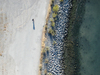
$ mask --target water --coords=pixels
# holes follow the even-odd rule
[[[85,13],[84,15],[82,24],[80,28],[79,39],[80,48],[79,48],[81,56],[80,59],[81,66],[80,67],[80,71],[81,75],[100,75],[100,58],[99,60],[100,54],[100,7],[99,9],[100,5],[100,0],[91,0],[89,1],[90,0],[86,1],[85,9]]]

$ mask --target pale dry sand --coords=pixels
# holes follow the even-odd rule
[[[38,68],[40,56],[41,46],[41,39],[43,27],[45,25],[45,21],[47,9],[48,8],[49,0],[0,0],[0,63],[0,75],[38,75]],[[35,21],[35,30],[33,30],[33,25],[32,21],[33,17]]]

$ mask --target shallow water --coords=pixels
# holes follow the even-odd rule
[[[99,62],[100,64],[100,58],[99,60],[100,54],[100,32],[99,34],[100,30],[100,0],[91,0],[89,1],[90,0],[86,1],[85,9],[85,13],[84,15],[82,24],[80,28],[79,41],[80,46],[79,49],[81,57],[80,58],[80,62],[81,66],[80,67],[80,71],[81,75],[100,75],[100,66]]]

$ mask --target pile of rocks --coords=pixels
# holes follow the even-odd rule
[[[58,17],[58,21],[57,19],[56,23],[55,27],[56,26],[55,28],[56,34],[54,38],[54,39],[56,42],[56,44],[51,46],[50,49],[49,56],[49,60],[48,67],[47,67],[49,72],[50,72],[55,75],[62,75],[63,72],[61,64],[62,60],[62,56],[61,58],[63,51],[62,52],[63,47],[64,43],[63,45],[63,39],[66,34],[67,36],[67,30],[65,31],[66,24],[68,20],[67,18],[68,16],[68,10],[70,7],[70,2],[69,4],[68,0],[64,0],[63,4],[59,4],[60,8],[59,7]]]

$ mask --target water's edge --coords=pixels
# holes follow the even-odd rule
[[[62,56],[64,59],[63,58],[63,63],[64,75],[68,75],[66,74],[71,75],[79,75],[80,65],[79,57],[80,57],[78,46],[79,46],[78,43],[78,39],[79,31],[82,21],[83,15],[84,17],[85,7],[84,9],[85,4],[85,0],[72,0],[71,3],[72,3],[72,7],[70,11],[69,12],[69,20],[67,24],[69,25],[67,26],[66,24],[66,28],[68,28],[68,35],[64,37],[64,47],[63,48],[64,52]]]

